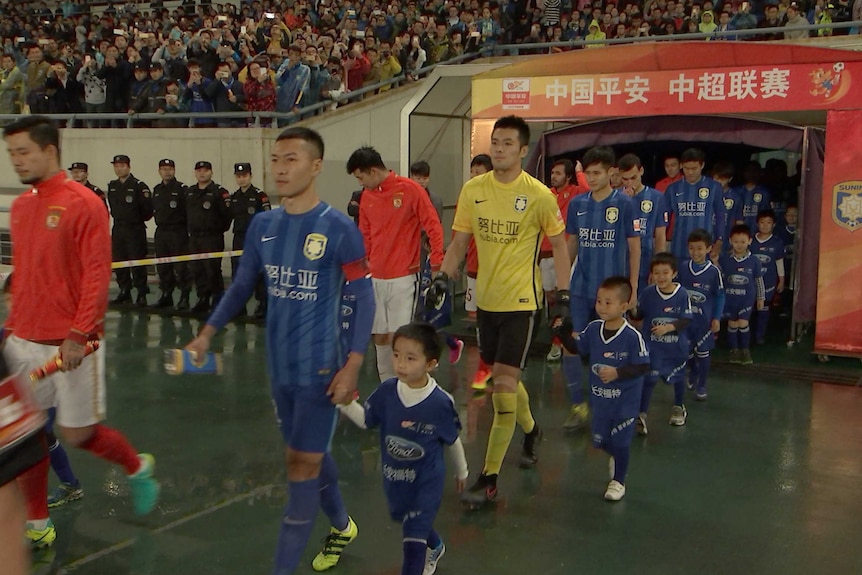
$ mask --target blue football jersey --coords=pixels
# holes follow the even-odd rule
[[[720,270],[708,260],[702,265],[695,264],[692,260],[687,260],[678,270],[677,280],[688,293],[693,317],[693,323],[709,326],[713,319],[721,319],[721,310],[715,310],[716,302],[720,294],[724,292],[724,283]]]
[[[572,295],[593,299],[602,281],[611,276],[629,276],[628,238],[639,237],[635,222],[639,221],[634,209],[632,199],[615,189],[608,197],[601,201],[594,200],[592,192],[575,197],[569,202],[566,232],[578,238],[578,251],[570,288]]]
[[[407,386],[393,378],[382,383],[368,398],[365,403],[366,421],[368,428],[380,427],[380,437],[383,468],[384,488],[388,497],[397,496],[401,501],[407,498],[428,482],[443,484],[445,473],[444,446],[451,445],[458,439],[461,425],[452,397],[438,386],[432,377],[429,383],[432,388],[426,398],[411,407],[406,407],[399,394],[399,386]]]
[[[640,276],[644,278],[650,275],[650,262],[655,253],[655,234],[657,228],[666,228],[668,224],[668,216],[663,194],[655,189],[646,186],[632,198],[637,219],[636,231],[640,232],[641,240],[641,253]]]
[[[208,321],[219,328],[227,322],[235,299],[244,300],[245,289],[252,289],[260,274],[264,276],[268,297],[266,329],[267,361],[274,384],[293,386],[326,385],[346,361],[347,349],[342,336],[345,282],[366,277],[368,273],[362,237],[352,220],[322,201],[306,214],[288,214],[281,208],[257,214],[251,221],[246,237],[236,279],[224,297],[231,305],[220,306]]]
[[[788,224],[785,224],[775,228],[775,232],[781,239],[784,244],[784,248],[785,269],[788,275],[790,275],[789,271],[792,265],[792,260],[794,256],[797,228]]]
[[[737,193],[742,199],[743,205],[742,209],[744,222],[749,228],[753,236],[757,231],[757,214],[761,211],[771,207],[770,194],[768,190],[761,186],[756,186],[751,189],[747,189],[744,185],[736,188]]]
[[[686,289],[681,284],[676,284],[672,292],[668,294],[661,292],[656,285],[649,286],[641,294],[638,301],[638,308],[643,319],[642,332],[648,346],[653,365],[665,359],[687,357],[689,352],[689,340],[687,329],[680,332],[675,330],[663,335],[652,334],[652,327],[669,324],[681,319],[692,320],[693,314],[689,296]]]
[[[742,199],[739,195],[736,188],[730,188],[724,191],[723,199],[726,212],[726,219],[725,238],[730,238],[732,227],[738,223],[744,223],[743,212],[743,204]],[[729,247],[729,240],[726,245]]]
[[[698,182],[691,184],[684,178],[670,185],[665,193],[667,210],[673,221],[673,229],[671,239],[671,252],[681,261],[688,258],[687,238],[695,229],[705,229],[711,234],[714,240],[723,240],[725,236],[727,211],[725,207],[722,186],[710,178],[702,176]]]
[[[649,352],[643,337],[632,325],[626,322],[612,335],[604,333],[605,322],[601,319],[590,322],[580,334],[577,343],[578,351],[581,356],[589,358],[589,367],[590,403],[597,416],[615,419],[622,419],[636,416],[639,412],[643,380],[643,376],[627,380],[616,380],[606,384],[601,381],[598,374],[599,369],[603,367],[619,368],[627,365],[650,364]]]
[[[750,247],[752,254],[760,261],[762,269],[765,290],[768,292],[772,291],[777,286],[778,278],[777,261],[784,258],[784,243],[776,234],[772,234],[767,238],[762,240],[755,236]]]
[[[725,291],[728,308],[735,308],[754,305],[756,299],[765,299],[765,292],[762,267],[758,259],[749,251],[741,259],[731,254],[725,254],[719,259],[721,269],[725,277]]]

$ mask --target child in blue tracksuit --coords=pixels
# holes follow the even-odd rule
[[[430,372],[438,366],[441,348],[435,328],[427,323],[414,323],[398,328],[393,337],[393,366],[397,376],[382,383],[368,398],[365,404],[365,422],[368,428],[380,427],[380,435],[384,489],[392,519],[402,524],[403,558],[402,575],[429,575],[435,572],[438,562],[445,552],[445,545],[432,526],[441,503],[446,476],[443,447],[450,446],[456,467],[456,487],[459,492],[463,490],[468,474],[466,459],[459,435],[461,427],[452,397],[439,387]]]
[[[763,274],[765,305],[757,313],[755,325],[755,340],[758,345],[764,343],[769,321],[771,303],[778,300],[778,295],[784,291],[785,270],[784,259],[785,245],[783,241],[778,235],[773,233],[775,226],[776,216],[773,210],[768,209],[760,212],[757,217],[757,231],[751,245],[751,252],[761,263]]]
[[[685,382],[685,369],[689,354],[688,328],[693,316],[689,296],[685,288],[673,281],[677,271],[677,260],[671,253],[658,253],[651,262],[651,272],[655,283],[643,291],[638,300],[638,314],[642,320],[641,330],[650,352],[651,370],[645,379],[637,427],[638,434],[647,435],[646,423],[648,409],[653,390],[659,379],[674,387],[674,402],[669,423],[674,426],[682,426],[686,424],[687,412],[684,404]]]
[[[594,446],[610,454],[610,481],[604,494],[605,500],[618,501],[625,495],[625,480],[628,466],[630,445],[633,438],[643,386],[644,377],[649,370],[650,357],[644,338],[625,318],[633,288],[628,278],[614,275],[601,283],[596,298],[595,308],[599,319],[591,322],[573,341],[570,333],[561,333],[560,337],[567,350],[589,360],[590,405],[592,412],[591,428]]]
[[[681,265],[678,274],[678,281],[688,292],[693,315],[689,329],[690,347],[689,361],[690,375],[688,387],[695,390],[697,401],[707,400],[707,382],[711,360],[711,351],[715,345],[715,335],[720,331],[720,322],[724,307],[725,296],[723,279],[720,271],[708,258],[712,248],[712,238],[706,230],[700,229],[691,233],[688,238],[688,247],[691,258]]]
[[[727,333],[730,350],[729,362],[748,365],[753,363],[750,352],[750,319],[755,306],[758,310],[763,309],[765,301],[765,291],[762,267],[759,261],[749,250],[751,243],[751,235],[747,225],[740,224],[731,229],[731,252],[722,256],[720,260],[720,267],[725,279],[726,290],[725,315],[728,319]]]

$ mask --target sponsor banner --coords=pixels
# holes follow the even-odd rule
[[[800,64],[663,71],[653,71],[587,75],[567,75],[502,78],[478,78],[473,81],[473,119],[493,119],[513,113],[525,118],[542,119],[629,116],[739,113],[827,109],[845,109],[862,107],[862,89],[851,90],[853,81],[862,82],[862,62],[826,62],[814,64]]]

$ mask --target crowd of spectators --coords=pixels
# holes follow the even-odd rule
[[[134,125],[162,127],[187,126],[189,121],[170,117],[175,112],[227,112],[262,111],[287,113],[318,104],[320,109],[335,108],[347,93],[396,78],[413,79],[429,66],[497,46],[581,40],[599,41],[586,47],[600,47],[605,39],[665,35],[696,32],[713,35],[717,39],[735,39],[713,32],[785,26],[786,30],[741,38],[763,40],[806,37],[812,33],[798,26],[862,19],[862,0],[813,0],[806,5],[788,0],[492,0],[333,0],[243,1],[240,5],[186,2],[170,10],[159,1],[95,7],[85,0],[53,2],[7,1],[0,6],[0,113],[160,113],[166,117],[150,121],[136,120]],[[245,126],[248,118],[197,118],[194,126]],[[524,48],[518,53],[554,53],[575,47]],[[88,120],[87,126],[110,125],[108,120]],[[821,30],[812,34],[831,34],[833,30]],[[114,120],[113,125],[124,126],[126,121]]]

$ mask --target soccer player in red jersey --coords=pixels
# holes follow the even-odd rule
[[[121,433],[100,423],[105,417],[105,346],[85,358],[84,351],[87,340],[102,339],[111,273],[111,244],[107,213],[101,200],[87,188],[69,178],[60,167],[59,130],[48,118],[37,116],[28,116],[5,127],[3,132],[11,162],[22,183],[33,187],[12,202],[10,225],[16,281],[12,286],[14,303],[5,327],[8,334],[3,352],[11,372],[27,373],[58,355],[62,361],[61,370],[35,384],[35,394],[42,408],[57,407],[56,424],[66,442],[123,467],[129,479],[135,513],[148,514],[158,502],[159,485],[152,477],[155,462],[151,455],[138,453]],[[56,532],[49,517],[47,503],[48,459],[44,458],[17,479],[27,505],[27,536],[35,548],[49,546],[56,540]]]
[[[413,180],[398,175],[387,169],[379,153],[373,147],[362,147],[353,152],[347,162],[347,172],[355,177],[365,190],[361,197],[359,213],[359,228],[364,240],[374,288],[376,308],[372,331],[377,354],[378,373],[381,383],[393,377],[391,337],[398,328],[412,322],[415,313],[418,297],[420,263],[421,231],[426,232],[430,246],[430,264],[433,273],[437,271],[443,259],[443,234],[441,222],[426,190]]]

